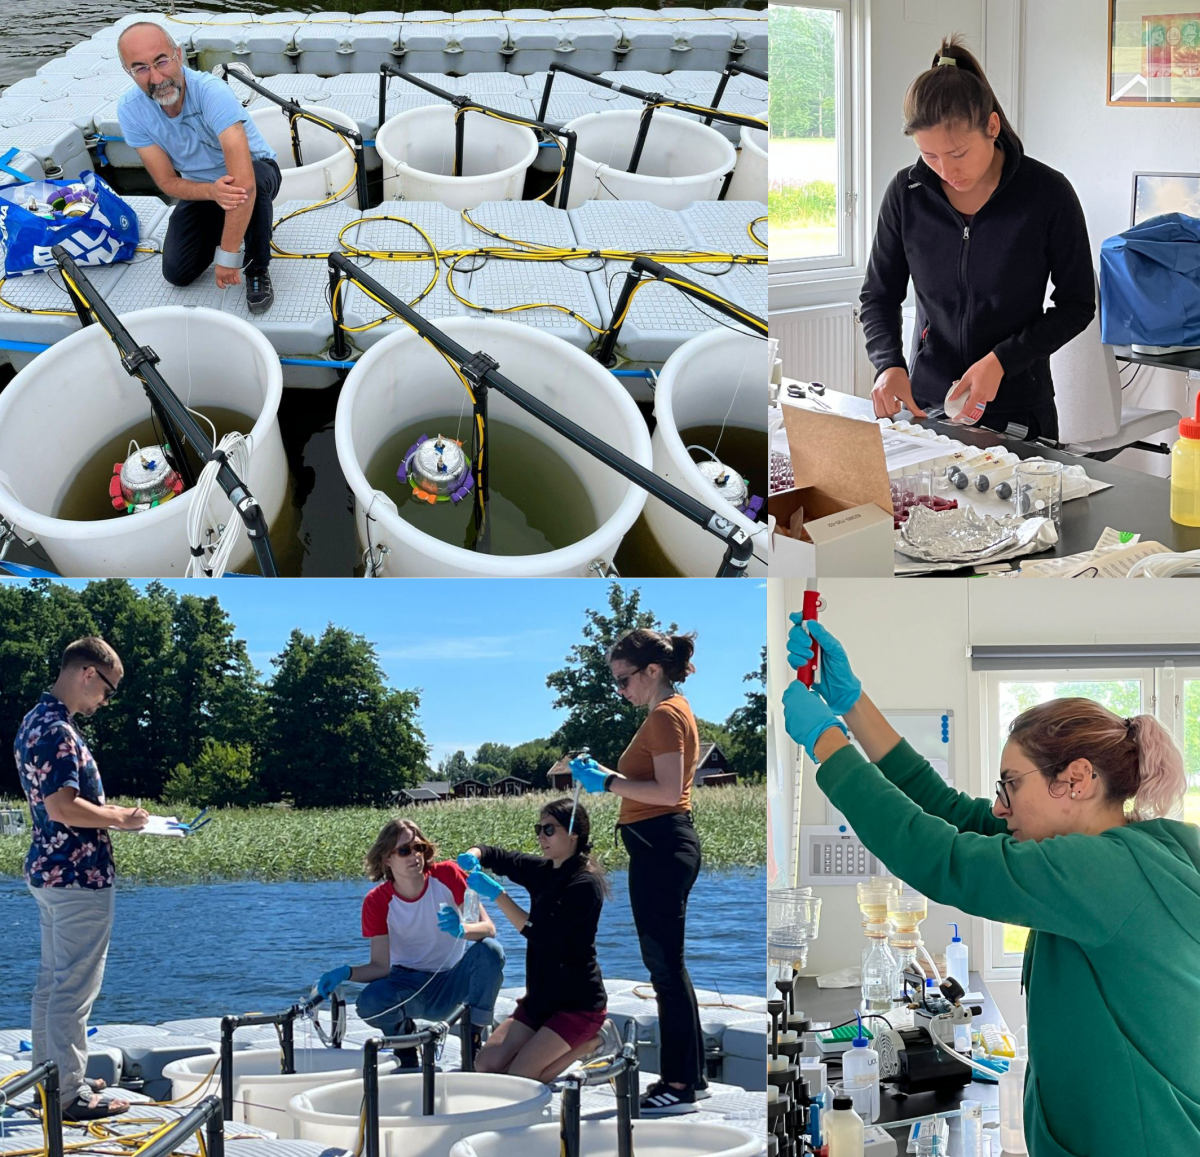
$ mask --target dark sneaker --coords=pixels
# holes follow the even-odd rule
[[[640,1116],[647,1118],[687,1113],[695,1110],[695,1094],[692,1088],[675,1089],[663,1081],[657,1081],[642,1096],[640,1103]]]
[[[269,273],[266,269],[245,269],[247,307],[251,313],[261,313],[270,308],[274,300],[274,293]]]
[[[420,1071],[421,1065],[419,1050],[413,1046],[412,1048],[403,1048],[394,1050],[394,1056],[397,1063],[396,1072],[413,1072]]]
[[[701,1083],[696,1085],[693,1090],[693,1096],[695,1101],[711,1098],[712,1094],[706,1079],[702,1079]]]

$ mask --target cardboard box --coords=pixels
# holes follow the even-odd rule
[[[891,577],[894,572],[894,517],[881,433],[874,423],[785,404],[782,409],[797,487],[768,497],[769,573],[774,577]],[[803,524],[798,536],[790,526],[795,513],[803,509]]]

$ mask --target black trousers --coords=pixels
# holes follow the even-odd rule
[[[162,268],[164,278],[174,286],[187,286],[211,265],[225,226],[226,212],[214,201],[179,201],[170,217],[163,252]],[[274,160],[253,160],[256,185],[256,200],[245,235],[245,268],[265,269],[269,263],[273,216],[272,203],[281,183],[280,169]]]
[[[695,1087],[705,1075],[704,1047],[695,994],[685,961],[685,933],[687,898],[701,868],[701,847],[689,814],[669,814],[621,826],[620,830],[629,858],[629,889],[632,912],[643,958],[657,996],[660,1036],[660,1076],[667,1081]]]

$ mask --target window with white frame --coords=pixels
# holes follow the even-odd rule
[[[984,731],[983,795],[992,795],[1001,770],[1001,756],[1011,722],[1024,710],[1056,698],[1088,697],[1124,717],[1145,713],[1154,714],[1181,740],[1173,701],[1169,711],[1157,709],[1167,698],[1157,693],[1164,679],[1175,674],[1173,669],[1137,668],[1112,669],[1012,671],[986,673],[986,711]],[[990,921],[985,932],[987,975],[1000,980],[1017,975],[1022,964],[1027,928]],[[1199,790],[1200,786],[1200,723],[1194,723],[1193,753],[1188,768],[1196,767]],[[1200,710],[1200,677],[1193,680],[1187,693],[1192,696],[1194,709]],[[1200,790],[1191,799],[1198,801],[1194,810],[1200,814]]]
[[[853,56],[859,0],[790,0],[769,5],[768,14],[771,55],[769,170],[770,273],[810,273],[823,276],[856,266],[862,242],[858,236],[856,143],[862,143],[860,104],[855,98]]]

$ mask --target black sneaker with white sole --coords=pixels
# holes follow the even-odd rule
[[[693,1096],[696,1101],[711,1098],[712,1094],[706,1079],[703,1083],[696,1085],[693,1090]]]
[[[269,272],[265,269],[247,268],[244,272],[246,287],[246,296],[247,306],[250,312],[255,314],[263,312],[270,308],[274,300],[274,293]]]
[[[642,1096],[640,1102],[640,1115],[647,1118],[688,1113],[695,1111],[695,1091],[689,1087],[678,1089],[674,1088],[664,1081],[657,1081]]]

